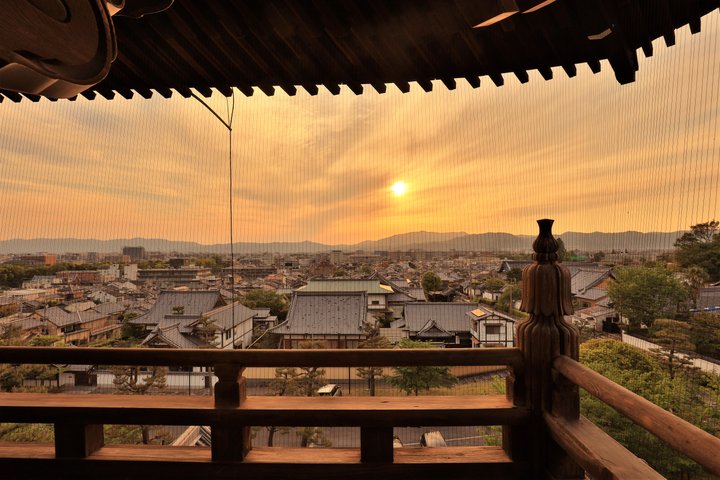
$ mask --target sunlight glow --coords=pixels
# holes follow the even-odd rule
[[[390,188],[395,196],[400,197],[405,195],[407,191],[407,185],[405,182],[401,181],[396,181]]]

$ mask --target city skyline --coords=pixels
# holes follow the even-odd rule
[[[258,91],[250,99],[236,92],[233,140],[234,164],[235,242],[282,242],[313,241],[330,244],[353,243],[414,231],[534,234],[536,218],[556,218],[556,231],[677,231],[719,216],[720,145],[717,140],[720,90],[718,12],[703,18],[703,34],[691,36],[686,27],[678,31],[676,46],[666,49],[662,41],[654,42],[655,57],[643,59],[635,83],[619,87],[607,63],[600,74],[592,75],[586,65],[579,65],[577,78],[568,79],[559,68],[548,83],[533,71],[526,86],[506,74],[506,85],[497,89],[486,77],[476,91],[460,80],[456,91],[449,91],[436,81],[434,91],[426,94],[415,84],[407,95],[391,87],[381,96],[368,87],[360,97],[344,89],[336,98],[323,90],[314,98],[301,91],[293,98],[281,92],[270,98]],[[175,95],[173,99],[93,100],[3,104],[0,137],[0,200],[3,222],[0,238],[163,238],[208,244],[229,242],[227,130],[198,103]],[[221,116],[225,116],[226,100],[218,94],[207,101]]]

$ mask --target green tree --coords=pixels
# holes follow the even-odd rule
[[[667,368],[670,380],[674,379],[677,370],[692,364],[684,355],[677,355],[681,352],[691,352],[695,350],[695,346],[690,339],[690,328],[688,323],[680,321],[667,319],[657,319],[654,323],[651,335],[652,341],[664,348],[659,348],[651,350],[656,356]]]
[[[146,370],[139,366],[115,366],[110,370],[114,376],[113,383],[118,390],[122,393],[131,394],[144,395],[154,389],[159,390],[166,388],[166,378],[168,370],[166,367],[151,366]],[[159,439],[157,435],[154,436],[150,434],[156,429],[151,425],[140,425],[142,444],[149,444]],[[118,430],[113,433],[121,437],[124,433]],[[128,428],[134,428],[134,426],[128,426]]]
[[[582,363],[606,377],[639,395],[668,410],[714,435],[720,434],[720,413],[713,402],[719,392],[699,384],[699,377],[678,375],[671,380],[663,366],[651,355],[638,349],[614,340],[604,339],[594,339],[580,345],[580,355]],[[638,456],[646,461],[661,474],[671,480],[703,479],[701,467],[665,444],[601,401],[582,391],[581,396],[581,413]]]
[[[400,389],[408,395],[413,394],[418,397],[420,391],[427,391],[435,388],[450,387],[457,383],[457,378],[450,373],[449,367],[425,366],[405,366],[403,367],[393,367],[394,374],[387,377],[388,382],[392,385]],[[435,348],[431,343],[404,339],[398,343],[397,348]]]
[[[720,360],[720,314],[708,312],[701,312],[692,315],[689,321],[690,325],[690,339],[696,346],[696,352],[700,354],[709,356]]]
[[[483,283],[483,289],[494,293],[501,292],[504,288],[506,284],[504,281],[498,278],[491,278],[486,279]]]
[[[216,348],[218,343],[217,334],[221,329],[211,320],[207,316],[202,316],[197,322],[192,325],[192,333],[203,342],[202,348]]]
[[[297,394],[299,387],[298,383],[299,375],[296,368],[290,368],[283,367],[275,369],[275,377],[269,384],[271,395],[277,396],[289,396]],[[267,426],[263,427],[268,431],[267,446],[272,447],[274,442],[274,438],[277,433],[286,434],[289,432],[289,428],[276,426]]]
[[[563,240],[559,237],[555,237],[558,244],[558,248],[557,253],[558,257],[558,261],[561,262],[565,261],[567,257],[567,250]]]
[[[608,294],[618,312],[629,320],[629,331],[638,331],[644,326],[651,327],[656,318],[674,318],[682,309],[689,296],[686,287],[665,266],[656,266],[650,267],[641,266],[619,268],[615,274],[616,279],[610,282],[608,289]]]
[[[606,254],[602,251],[598,251],[593,254],[592,257],[593,262],[599,262],[605,258]]]
[[[421,279],[421,285],[425,292],[430,292],[439,291],[443,289],[443,283],[439,276],[431,271],[427,271],[429,272],[424,273]]]
[[[682,271],[683,280],[688,290],[688,292],[694,308],[697,308],[697,299],[699,294],[705,283],[709,280],[709,276],[705,270],[701,267],[696,265],[691,265]]]
[[[675,241],[676,253],[676,259],[682,267],[697,266],[705,270],[709,276],[710,280],[714,282],[720,280],[720,222],[714,220],[691,226],[691,231],[684,234]]]
[[[255,309],[260,308],[269,308],[271,315],[277,316],[279,321],[283,321],[287,315],[288,307],[288,303],[284,296],[278,294],[272,291],[260,289],[257,289],[248,291],[241,300],[241,303],[249,308]]]
[[[506,274],[508,281],[516,283],[518,283],[522,281],[522,269],[521,269],[517,267],[514,267],[509,270],[507,274]]]
[[[314,396],[316,393],[318,388],[326,383],[325,374],[325,369],[314,367],[300,367],[298,378],[298,389],[304,396]],[[315,340],[301,342],[299,344],[299,348],[304,349],[323,349],[328,348],[324,342]]]
[[[512,313],[514,309],[514,303],[521,298],[522,290],[520,286],[516,284],[511,284],[506,287],[503,292],[499,297],[496,303],[495,307],[499,310],[509,313]]]
[[[384,336],[380,335],[380,327],[378,323],[372,324],[369,323],[364,325],[365,340],[360,343],[359,347],[362,349],[381,349],[390,348],[390,343]],[[376,378],[382,377],[383,371],[383,367],[358,367],[357,372],[358,376],[368,381],[369,396],[375,396]]]

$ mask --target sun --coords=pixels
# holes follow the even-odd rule
[[[408,187],[406,183],[402,181],[396,181],[390,188],[394,195],[398,197],[404,196],[407,192]]]

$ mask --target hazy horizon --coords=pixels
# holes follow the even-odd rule
[[[641,53],[637,82],[621,87],[605,61],[602,72],[594,76],[586,65],[578,65],[578,76],[569,80],[561,69],[554,69],[555,79],[545,82],[535,70],[525,86],[509,74],[499,89],[484,77],[480,89],[472,89],[462,79],[454,92],[435,82],[433,92],[425,93],[415,84],[407,95],[390,86],[383,96],[368,87],[360,97],[345,89],[336,97],[323,90],[314,98],[300,90],[294,98],[279,92],[270,98],[258,91],[249,99],[237,92],[233,139],[234,163],[235,242],[316,242],[326,244],[352,244],[409,232],[497,232],[534,236],[537,218],[555,218],[554,232],[676,232],[720,216],[720,146],[717,136],[720,113],[720,15],[716,11],[703,18],[701,34],[691,35],[686,27],[677,31],[677,45],[667,49],[660,40],[653,43],[655,55],[646,60]],[[155,238],[211,244],[229,243],[227,131],[198,102],[176,96],[168,100],[156,95],[153,99],[75,101],[3,103],[0,133],[0,240],[24,238]],[[224,117],[227,101],[217,93],[208,102]]]

